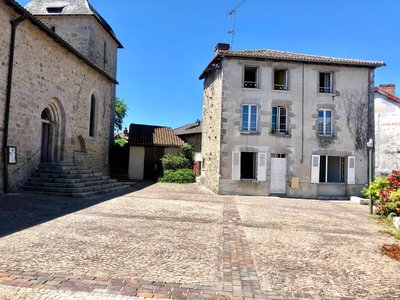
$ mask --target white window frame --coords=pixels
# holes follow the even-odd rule
[[[259,110],[259,106],[254,104],[242,104],[241,109],[242,107],[241,120],[241,132],[244,133],[257,133],[258,131],[258,126]],[[254,131],[250,130],[251,128],[251,109],[252,107],[256,107],[256,127]],[[247,106],[248,106],[249,112],[248,120],[246,125],[248,129],[244,129],[243,119],[244,107]]]
[[[318,121],[318,127],[317,125],[318,135],[321,136],[333,136],[333,110],[329,109],[318,109],[318,117],[317,115]],[[327,127],[328,129],[327,123],[327,119],[326,115],[328,111],[331,113],[330,119],[331,119],[330,129],[330,133],[327,133]],[[320,119],[319,115],[322,110],[323,114],[323,132],[321,133],[319,129],[320,122],[319,117]]]
[[[243,67],[243,88],[255,89],[259,89],[260,86],[259,81],[259,67],[257,66],[250,66],[248,65]],[[245,76],[246,72],[246,68],[253,69],[257,70],[256,71],[256,75],[255,73],[256,78],[255,82],[255,86],[253,87],[246,86]],[[251,83],[253,83],[252,81]]]
[[[318,92],[324,94],[332,94],[333,92],[333,85],[334,73],[332,72],[319,72],[318,75]],[[321,86],[321,79],[320,81],[321,74],[330,74],[330,82],[329,86]],[[326,90],[330,89],[329,90],[329,91]],[[322,88],[322,92],[321,90]]]
[[[312,155],[311,160],[311,183],[326,183],[341,184],[345,183],[350,184],[355,184],[355,156],[339,156],[340,160],[339,165],[339,170],[340,182],[334,182],[328,181],[328,177],[329,171],[328,167],[329,163],[329,157],[332,157],[332,155]],[[325,180],[320,182],[320,173],[322,165],[322,161],[321,157],[325,157],[325,164],[324,168],[325,174],[324,173]],[[347,171],[346,168],[346,157],[347,159]]]
[[[289,91],[289,71],[288,69],[280,68],[276,68],[275,70],[274,68],[273,81],[273,87],[274,91]],[[283,89],[277,89],[276,86],[277,84],[275,82],[275,72],[278,71],[285,71],[285,84]]]
[[[287,106],[283,106],[276,105],[272,106],[272,109],[275,108],[277,109],[276,122],[276,128],[272,128],[273,131],[274,129],[276,133],[281,134],[288,134],[288,108]],[[285,127],[285,131],[281,131],[280,126],[281,125],[280,120],[281,114],[280,110],[281,108],[285,109],[286,113]],[[273,117],[274,117],[273,113],[272,116]],[[274,123],[270,124],[273,125],[273,124]]]

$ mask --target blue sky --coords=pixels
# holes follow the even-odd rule
[[[175,128],[194,121],[202,116],[203,81],[198,80],[199,75],[213,57],[214,46],[219,42],[230,42],[230,36],[227,32],[233,24],[227,13],[239,4],[241,0],[121,0],[114,1],[104,0],[90,0],[92,4],[110,24],[125,48],[119,51],[117,96],[124,99],[129,107],[128,115],[124,122],[125,126],[134,123],[165,125]],[[270,49],[319,55],[385,61],[387,66],[376,70],[375,84],[394,83],[400,88],[398,72],[400,68],[399,41],[399,29],[400,0],[335,0],[331,1],[319,0],[249,0],[238,10],[236,20],[236,33],[233,46],[235,50],[246,49]],[[29,1],[20,1],[23,6]]]

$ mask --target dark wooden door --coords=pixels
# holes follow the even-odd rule
[[[144,169],[144,179],[149,180],[156,180],[161,176],[163,171],[162,169],[161,158],[163,157],[164,153],[164,148],[152,147],[147,147],[149,148],[145,148]]]
[[[50,124],[48,123],[44,123],[43,121],[42,126],[42,135],[41,154],[41,161],[44,162],[50,162],[51,160],[51,156],[50,137]]]

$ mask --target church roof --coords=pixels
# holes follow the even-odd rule
[[[122,44],[118,40],[110,25],[106,21],[94,8],[87,0],[32,0],[24,7],[29,11],[36,16],[52,16],[81,15],[94,16],[97,20],[116,42],[119,48],[123,48]]]

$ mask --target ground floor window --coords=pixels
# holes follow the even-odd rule
[[[319,182],[324,183],[322,182],[329,183],[345,183],[345,157],[333,156],[320,156],[319,175]]]
[[[256,179],[256,153],[252,152],[241,152],[241,156],[240,160],[241,162],[240,166],[241,166],[240,170],[241,174],[240,178],[243,179]]]

